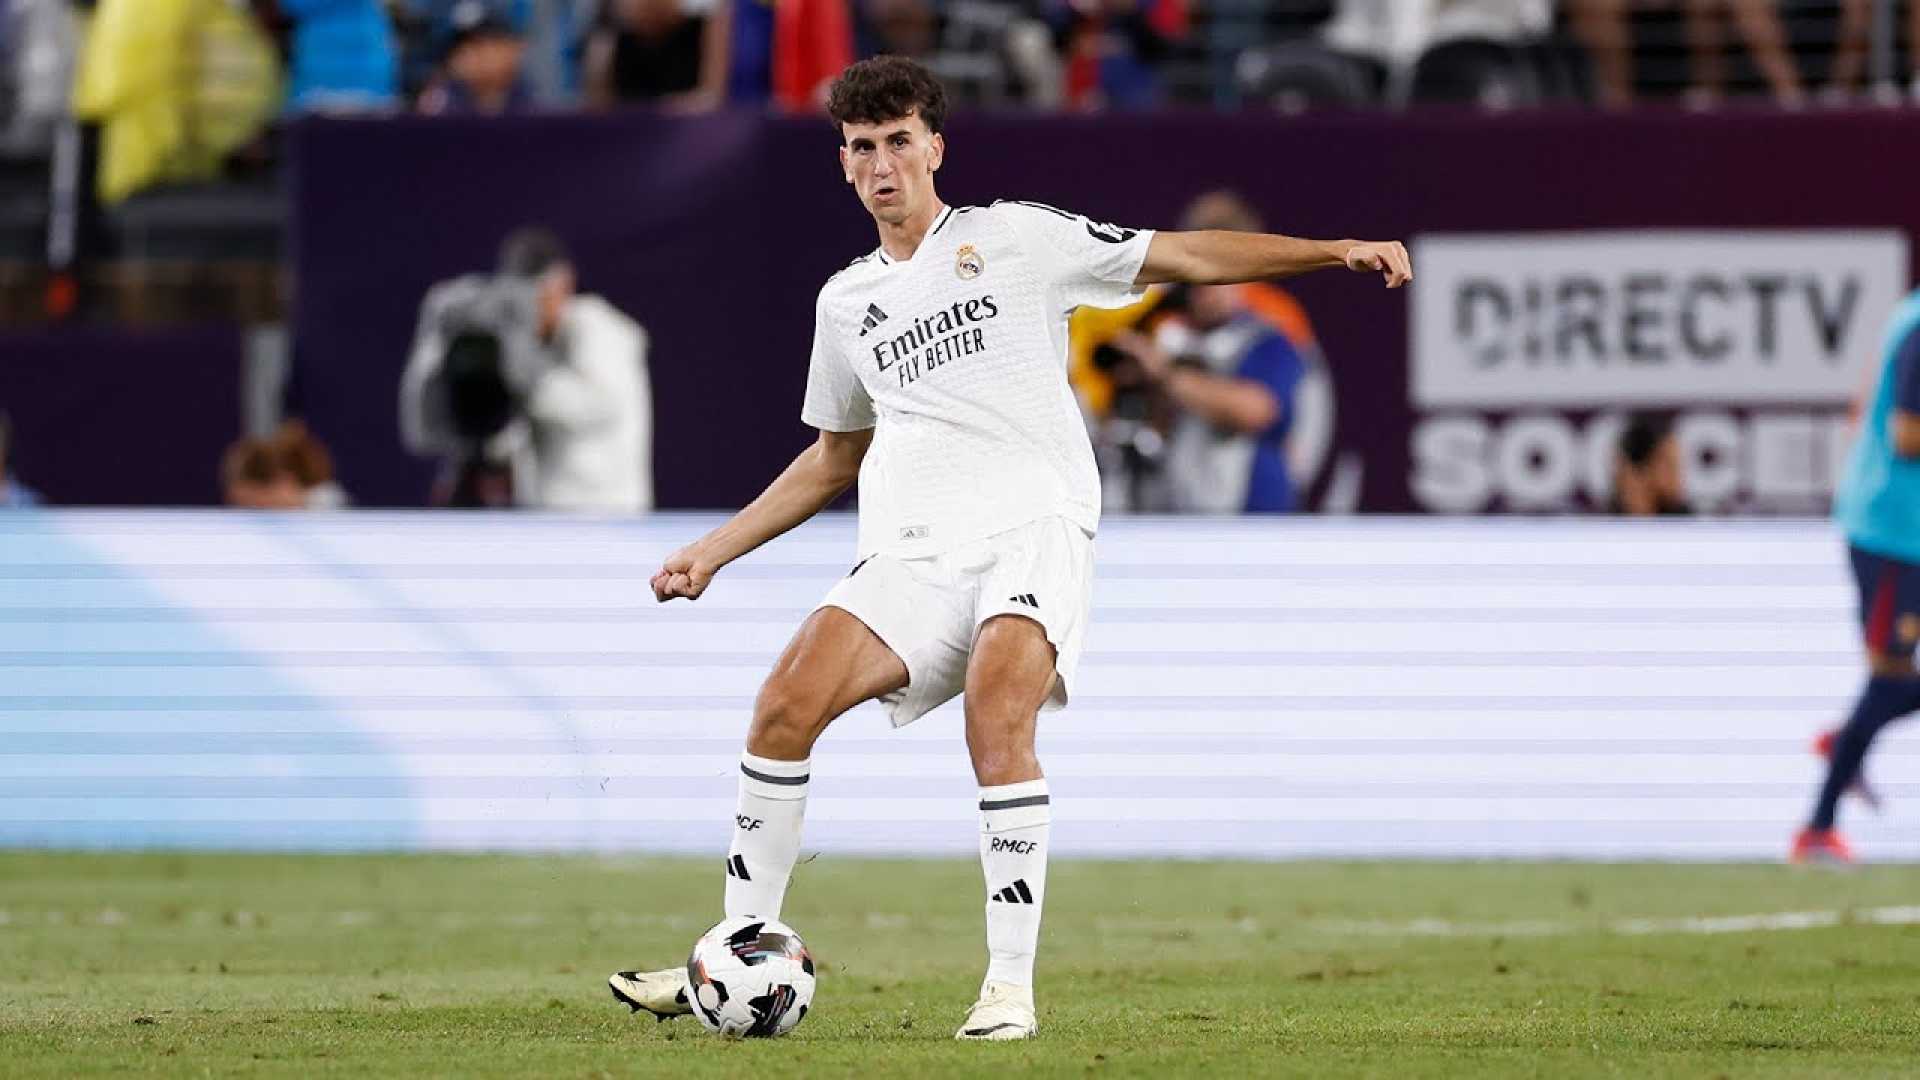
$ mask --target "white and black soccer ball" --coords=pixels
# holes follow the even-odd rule
[[[806,1015],[816,989],[815,966],[807,947],[793,929],[775,920],[748,916],[727,918],[709,930],[695,943],[687,963],[688,995],[694,1014],[706,1029],[731,1037],[776,1037],[790,1032]]]

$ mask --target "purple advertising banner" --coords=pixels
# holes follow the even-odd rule
[[[5,333],[0,339],[0,408],[9,412],[14,430],[10,467],[20,481],[39,492],[50,505],[187,506],[219,503],[222,452],[241,432],[242,332],[234,327],[174,328],[138,331],[80,327]]]
[[[1401,293],[1344,272],[1320,273],[1289,284],[1314,321],[1333,384],[1337,418],[1329,460],[1358,481],[1358,507],[1378,511],[1559,510],[1591,505],[1605,496],[1601,450],[1627,408],[1677,412],[1706,502],[1731,509],[1808,511],[1823,501],[1847,385],[1863,376],[1886,304],[1906,286],[1919,207],[1907,178],[1920,174],[1920,113],[1433,114],[1290,118],[1259,114],[1066,117],[969,115],[951,121],[941,195],[960,206],[1011,197],[1040,200],[1127,226],[1170,227],[1193,196],[1222,186],[1243,193],[1275,231],[1318,237],[1407,238],[1436,271]],[[333,448],[345,484],[364,505],[419,505],[433,468],[401,450],[394,413],[398,386],[421,295],[434,280],[490,267],[500,238],[521,223],[553,227],[574,248],[582,285],[634,315],[651,334],[656,488],[663,508],[726,508],[747,501],[810,437],[798,419],[816,291],[827,276],[874,245],[872,226],[839,174],[833,133],[822,120],[737,114],[698,118],[626,114],[486,120],[306,120],[294,127],[297,408]],[[1588,274],[1578,268],[1621,230],[1627,245]]]

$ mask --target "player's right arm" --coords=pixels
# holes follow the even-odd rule
[[[663,602],[675,597],[697,598],[720,568],[820,512],[857,480],[862,462],[873,439],[878,420],[873,403],[837,344],[824,301],[816,307],[816,327],[801,420],[820,431],[817,441],[793,461],[760,496],[719,528],[670,556],[651,582],[656,599]]]
[[[843,432],[824,430],[761,494],[728,521],[700,539],[669,556],[650,582],[657,600],[662,602],[677,597],[697,599],[720,568],[816,515],[855,482],[874,433],[872,428]]]

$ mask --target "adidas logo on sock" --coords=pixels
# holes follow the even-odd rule
[[[1038,605],[1034,595],[1030,594],[1019,594],[1009,597],[1010,602],[1018,603],[1037,609]]]
[[[726,862],[726,871],[728,876],[737,878],[742,881],[752,881],[748,872],[742,856],[737,853],[729,857]]]
[[[870,331],[886,320],[888,316],[877,304],[870,303],[860,332],[858,336],[863,338]]]
[[[1002,902],[1020,904],[1031,904],[1035,902],[1032,894],[1024,879],[1017,879],[1013,884],[993,894],[990,899],[994,902]]]

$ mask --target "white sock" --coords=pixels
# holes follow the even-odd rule
[[[981,835],[981,860],[987,889],[986,920],[989,961],[986,979],[1031,987],[1044,898],[1050,826],[1050,805],[1047,782],[1043,779],[980,789]]]
[[[810,775],[810,761],[778,761],[743,752],[734,832],[727,859],[724,905],[726,917],[748,915],[777,920],[798,854]]]

